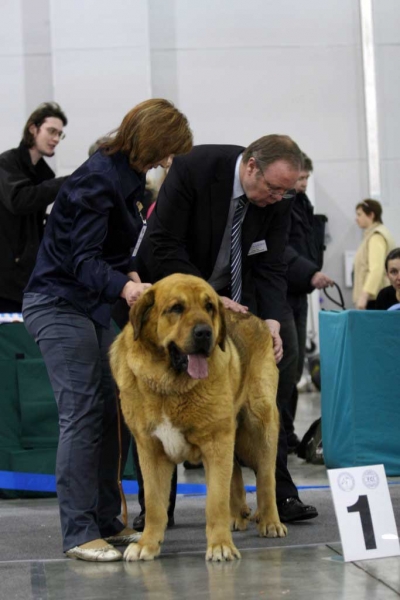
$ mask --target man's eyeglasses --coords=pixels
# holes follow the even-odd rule
[[[277,198],[277,197],[281,197],[283,199],[293,198],[295,194],[295,190],[290,189],[288,190],[282,190],[278,188],[275,188],[269,184],[264,175],[262,166],[257,162],[258,163],[256,163],[262,177],[270,195]]]
[[[64,132],[52,127],[47,127],[49,128],[45,128],[46,131],[50,137],[54,138],[58,138],[60,141],[64,139],[65,138],[65,134]]]

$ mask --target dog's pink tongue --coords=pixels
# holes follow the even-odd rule
[[[188,355],[188,367],[187,371],[190,377],[194,379],[203,379],[208,377],[208,365],[206,357],[198,354],[194,354],[192,355]]]

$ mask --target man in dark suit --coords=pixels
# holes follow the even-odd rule
[[[176,157],[158,196],[158,200],[137,258],[137,268],[143,280],[154,281],[176,272],[192,274],[206,279],[220,295],[225,306],[230,309],[245,312],[249,309],[267,322],[273,339],[275,357],[278,364],[283,355],[282,342],[279,334],[280,324],[286,310],[286,266],[283,257],[295,184],[299,176],[302,164],[301,151],[289,136],[268,135],[254,142],[247,148],[228,145],[207,145],[194,147],[188,155]],[[283,522],[315,518],[318,513],[314,507],[303,504],[287,469],[287,447],[285,430],[281,426],[277,463],[277,500],[280,517]],[[241,226],[239,256],[234,255],[233,230]],[[239,219],[239,203],[244,205]],[[239,274],[239,291],[236,280]]]

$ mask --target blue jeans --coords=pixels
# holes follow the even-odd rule
[[[120,513],[120,498],[118,486],[118,422],[116,389],[109,366],[108,351],[115,336],[113,330],[102,327],[61,298],[34,293],[26,293],[23,304],[23,314],[26,327],[39,346],[44,359],[57,404],[59,415],[59,440],[56,463],[56,478],[64,551],[92,540],[114,535],[123,529],[123,525],[117,518]]]

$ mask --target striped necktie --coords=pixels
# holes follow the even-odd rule
[[[231,243],[231,299],[239,303],[241,299],[242,283],[242,254],[241,231],[243,212],[247,202],[247,197],[244,195],[239,198],[239,202],[235,211],[232,224]]]

